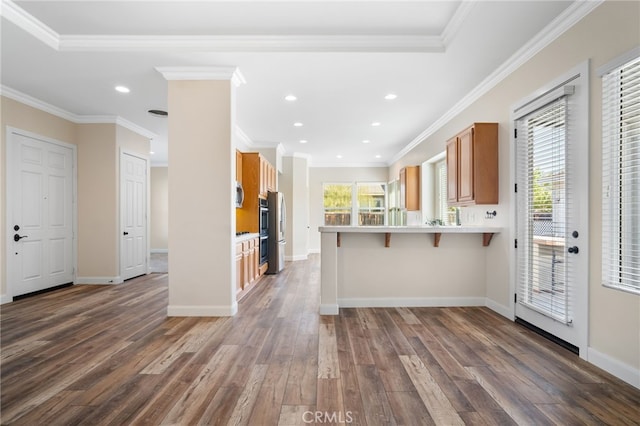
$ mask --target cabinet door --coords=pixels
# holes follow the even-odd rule
[[[276,191],[276,172],[274,167],[269,163],[268,170],[268,190],[274,192]]]
[[[259,238],[255,238],[254,241],[254,248],[255,246],[253,261],[253,266],[254,280],[256,280],[260,277],[259,264],[260,257],[259,252]]]
[[[470,202],[474,200],[474,162],[473,129],[471,128],[466,130],[458,136],[458,199],[460,203]]]
[[[420,210],[420,166],[410,166],[405,168],[405,206],[408,211],[416,211]]]
[[[458,140],[456,136],[447,142],[446,158],[447,174],[447,200],[449,205],[455,205],[458,201],[458,158],[457,154]]]
[[[251,277],[249,275],[250,270],[249,265],[250,267],[249,256],[250,252],[249,241],[242,242],[243,250],[242,262],[243,264],[243,288],[245,288],[249,285],[251,281]]]
[[[406,207],[406,193],[407,179],[406,168],[402,168],[399,173],[399,205],[400,209],[405,209]]]
[[[242,154],[240,151],[236,150],[236,180],[240,183],[242,183]]]
[[[243,253],[242,244],[236,244],[236,275],[237,273],[236,282],[237,292],[241,291],[243,288],[244,279],[243,274]]]

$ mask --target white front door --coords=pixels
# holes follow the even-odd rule
[[[72,148],[65,144],[48,141],[16,130],[10,130],[8,137],[7,154],[8,162],[7,225],[8,229],[7,256],[9,287],[12,296],[18,296],[73,282],[74,278],[74,228],[73,224],[74,174],[74,153]]]
[[[127,153],[121,153],[120,165],[121,181],[121,276],[123,280],[142,275],[147,273],[147,160]]]
[[[585,87],[579,75],[565,81],[562,85],[550,91],[549,95],[529,104],[526,113],[516,116],[515,125],[517,184],[517,283],[515,316],[572,345],[579,350],[580,356],[585,357],[588,343],[588,192],[588,138],[584,136],[587,120],[582,121],[583,102],[586,97]]]

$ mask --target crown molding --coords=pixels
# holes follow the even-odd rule
[[[430,126],[416,137],[399,152],[388,161],[390,165],[398,161],[414,148],[479,99],[534,56],[581,20],[606,0],[592,0],[590,1],[578,1],[574,2],[527,43],[469,93]]]
[[[293,152],[290,156],[290,157],[295,158],[299,158],[307,160],[309,162],[311,161],[312,157],[310,154],[306,153],[297,152]]]
[[[314,168],[389,168],[388,164],[384,163],[346,163],[324,162],[316,162],[312,161],[309,163],[309,167]]]
[[[159,36],[101,36],[79,35],[59,35],[59,51],[145,51],[174,50],[206,51],[277,52],[428,52],[432,53],[444,52],[445,47],[441,36],[407,35],[253,35]]]
[[[130,121],[118,116],[101,116],[79,115],[72,113],[6,86],[0,84],[0,95],[4,96],[31,107],[58,117],[76,124],[115,124],[128,129],[146,138],[153,139],[157,137],[156,134]]]
[[[466,1],[462,1],[456,10],[453,16],[448,23],[444,29],[441,35],[441,39],[444,46],[448,46],[450,44],[454,37],[462,27],[463,23],[469,15],[471,11],[476,4],[478,0],[470,0]]]
[[[215,66],[213,67],[156,67],[155,69],[162,74],[165,79],[170,81],[177,80],[229,80],[237,87],[247,82],[237,67],[229,66]]]
[[[255,144],[245,132],[236,124],[234,127],[234,130],[235,136],[239,138],[243,143],[245,145],[250,148],[254,148]]]
[[[60,46],[60,37],[56,32],[39,20],[34,17],[18,6],[11,0],[3,0],[0,4],[0,16],[4,17],[9,21],[13,23],[47,45],[57,50]]]
[[[0,95],[4,96],[26,105],[74,123],[78,123],[78,115],[72,113],[23,93],[4,85],[0,85]]]
[[[455,32],[459,29],[471,6],[463,1],[441,36],[412,35],[350,35],[346,34],[336,35],[212,35],[192,36],[178,35],[174,36],[152,35],[61,35],[14,3],[10,0],[2,0],[0,14],[42,42],[58,51],[90,52],[111,51],[162,51],[171,50],[188,51],[249,52],[408,52],[440,53],[445,51],[445,40],[450,40]]]

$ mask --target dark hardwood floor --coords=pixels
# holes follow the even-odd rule
[[[316,254],[307,261],[289,263],[282,274],[267,277],[239,303],[239,314],[230,318],[166,318],[167,274],[153,274],[114,286],[92,286],[78,285],[1,306],[1,424],[44,425],[219,425],[279,425],[332,424],[384,425],[474,424],[497,425],[581,425],[586,424],[637,425],[640,420],[640,391],[579,359],[575,355],[484,308],[343,309],[338,316],[319,316],[319,258]]]

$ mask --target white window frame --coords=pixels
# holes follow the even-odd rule
[[[375,226],[373,225],[359,225],[359,217],[360,209],[358,197],[358,187],[364,185],[382,185],[384,188],[384,205],[379,209],[384,215],[384,221],[383,226],[388,225],[388,209],[389,201],[388,186],[387,182],[369,181],[363,182],[323,182],[322,186],[323,204],[323,222],[324,226],[359,226],[364,227]],[[328,209],[324,207],[324,199],[325,187],[329,185],[342,185],[351,187],[350,225],[330,225],[325,223],[325,214]]]
[[[621,82],[618,77],[623,68],[632,64],[640,68],[640,48],[636,48],[597,70],[602,80],[602,198],[602,286],[634,294],[640,295],[640,261],[638,253],[640,249],[640,239],[637,232],[639,225],[640,199],[631,197],[637,192],[640,178],[640,154],[628,154],[630,150],[640,150],[640,130],[636,129],[630,132],[623,128],[623,116],[620,112],[621,107],[630,107],[629,103],[620,103]],[[625,94],[632,100],[633,94],[640,93],[640,81]],[[640,112],[635,112],[631,119],[637,127],[640,123]]]

